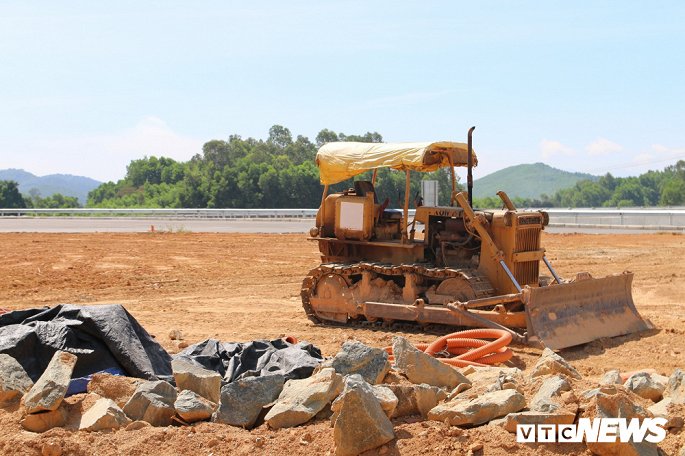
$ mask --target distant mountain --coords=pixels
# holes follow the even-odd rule
[[[0,180],[15,180],[19,185],[19,189],[22,194],[29,195],[32,189],[36,189],[42,197],[47,197],[55,193],[60,193],[63,195],[77,197],[82,205],[86,204],[88,192],[99,186],[101,182],[87,177],[64,174],[55,174],[43,176],[38,176],[21,169],[6,169],[0,171]]]
[[[479,198],[491,196],[496,196],[496,191],[503,190],[511,197],[537,198],[544,194],[552,196],[556,191],[574,186],[579,180],[597,180],[598,176],[582,173],[570,172],[557,169],[543,163],[534,163],[511,166],[485,176],[474,181],[474,197]]]

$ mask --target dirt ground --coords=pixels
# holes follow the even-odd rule
[[[319,262],[317,247],[302,235],[256,234],[144,233],[136,234],[0,234],[0,308],[16,309],[67,303],[87,304],[122,303],[169,352],[178,352],[177,342],[168,338],[171,330],[181,330],[185,342],[191,344],[211,337],[230,342],[291,335],[315,344],[327,355],[334,355],[345,340],[353,338],[374,346],[388,346],[394,333],[382,328],[347,328],[318,326],[309,322],[302,312],[299,294],[302,277]],[[612,367],[627,370],[652,368],[667,376],[677,367],[685,368],[685,292],[685,236],[676,234],[608,235],[544,234],[543,241],[551,261],[563,277],[583,270],[598,276],[629,270],[635,273],[633,295],[638,310],[655,325],[655,329],[642,334],[603,340],[560,352],[585,376],[593,380]],[[24,432],[18,424],[19,412],[16,408],[0,411],[0,450],[8,454],[46,454],[52,448],[62,448],[62,454],[160,454],[325,454],[333,450],[332,430],[325,420],[294,429],[271,431],[263,426],[251,431],[206,422],[191,428],[175,427],[86,434],[56,428],[41,435]],[[514,435],[488,426],[471,429],[454,438],[442,423],[395,420],[397,439],[387,446],[387,454],[466,454],[474,444],[485,444],[476,454],[589,454],[584,446],[540,444],[535,446],[516,444]],[[540,352],[530,347],[515,347],[512,364],[525,370],[534,364]],[[684,434],[670,434],[660,446],[669,455],[685,444]],[[437,336],[417,331],[403,334],[414,342],[429,342]]]

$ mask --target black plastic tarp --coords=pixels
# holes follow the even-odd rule
[[[37,380],[43,373],[54,353],[58,350],[67,351],[79,356],[72,378],[84,377],[100,371],[118,369],[130,376],[152,380],[169,379],[172,373],[170,356],[128,312],[123,306],[115,304],[110,305],[82,306],[64,304],[49,308],[39,308],[15,311],[0,315],[0,352],[14,357],[22,366],[33,381]]]
[[[184,358],[195,362],[207,369],[219,372],[227,383],[240,378],[276,374],[283,374],[287,380],[306,378],[312,375],[313,370],[323,359],[319,349],[313,345],[302,342],[293,344],[282,339],[269,340],[257,340],[245,343],[220,342],[214,339],[209,339],[188,347],[173,358]]]

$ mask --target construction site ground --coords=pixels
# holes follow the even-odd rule
[[[308,322],[302,310],[299,295],[302,278],[319,262],[317,246],[300,234],[224,234],[158,232],[131,234],[79,234],[9,233],[0,235],[0,307],[10,310],[63,303],[85,304],[120,303],[170,352],[177,352],[179,341],[170,339],[171,330],[181,330],[184,344],[211,338],[234,342],[291,335],[316,344],[327,357],[335,354],[346,339],[356,339],[373,346],[388,346],[396,330],[379,327],[325,327]],[[685,236],[678,234],[617,234],[605,235],[544,233],[542,241],[548,256],[562,276],[585,270],[597,276],[629,270],[635,273],[633,295],[638,311],[655,325],[654,331],[595,342],[560,352],[586,377],[596,381],[607,369],[616,368],[626,371],[650,367],[667,376],[677,367],[685,368],[685,292]],[[332,429],[327,421],[318,421],[298,428],[269,431],[264,425],[252,431],[210,423],[189,427],[154,428],[106,433],[75,432],[57,428],[40,435],[26,432],[19,425],[20,410],[16,407],[0,411],[0,452],[12,449],[14,454],[40,454],[60,447],[62,454],[134,455],[139,454],[325,454],[333,450]],[[476,454],[590,454],[582,444],[516,444],[514,435],[491,425],[467,430],[455,438],[443,423],[401,419],[394,422],[397,439],[386,447],[388,454],[460,454],[476,448]],[[530,370],[541,352],[536,348],[514,346],[513,366]],[[437,333],[418,329],[399,331],[412,342],[430,342]],[[671,435],[660,446],[670,454],[685,443],[682,434]]]

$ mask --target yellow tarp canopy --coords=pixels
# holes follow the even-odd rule
[[[428,172],[450,165],[448,156],[452,158],[453,166],[467,166],[468,152],[467,144],[454,142],[367,143],[353,142],[332,142],[320,147],[316,157],[316,162],[320,172],[320,180],[322,184],[331,185],[348,179],[369,170],[386,167],[401,170]],[[476,153],[473,153],[473,166],[477,165]]]

